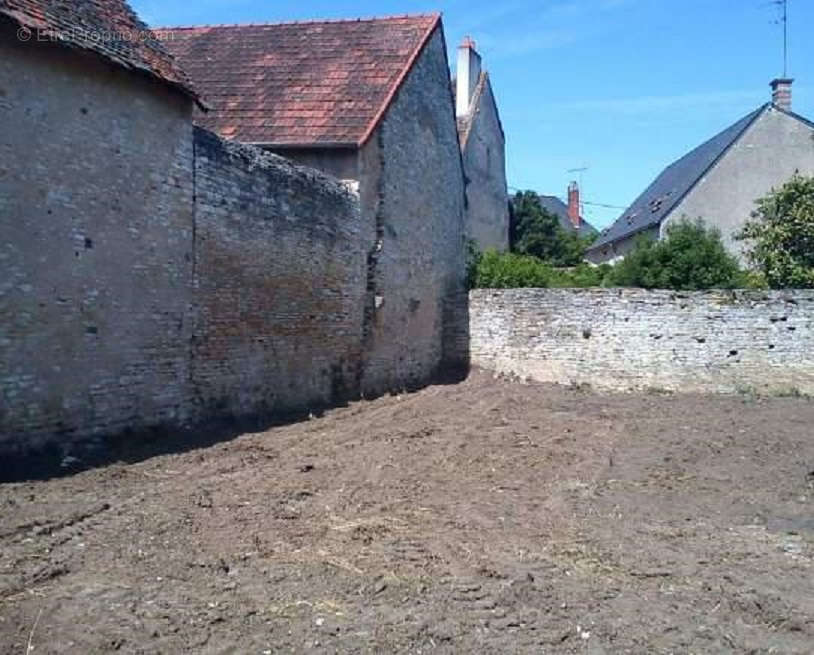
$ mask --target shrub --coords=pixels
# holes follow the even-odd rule
[[[607,286],[608,276],[613,267],[609,264],[602,264],[598,266],[592,266],[586,263],[582,263],[578,266],[566,269],[552,269],[552,275],[550,279],[550,286],[564,288],[582,288]]]
[[[499,253],[491,249],[485,253],[472,255],[470,259],[469,278],[471,288],[543,288],[547,287],[570,288],[580,288],[602,286],[613,267],[606,264],[596,267],[583,263],[575,267],[564,269],[553,268],[538,258],[532,256],[513,253]]]
[[[736,259],[726,251],[718,231],[704,226],[700,219],[694,222],[684,220],[668,226],[665,240],[656,241],[642,237],[628,255],[614,267],[608,281],[612,285],[621,286],[683,290],[695,290],[715,288],[736,288],[742,286],[745,279]]]
[[[552,274],[550,267],[536,257],[511,253],[499,253],[493,250],[488,250],[479,257],[475,268],[472,286],[478,288],[506,288],[547,287]]]
[[[737,238],[749,241],[746,250],[750,263],[762,273],[771,288],[814,288],[814,177],[795,176],[788,182],[756,202],[757,208]]]

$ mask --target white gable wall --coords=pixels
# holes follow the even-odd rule
[[[789,180],[797,170],[803,175],[814,175],[814,130],[803,122],[773,108],[769,108],[755,121],[712,169],[700,181],[660,225],[660,238],[664,237],[668,224],[684,217],[692,219],[702,218],[706,224],[717,227],[721,232],[726,247],[742,259],[744,244],[734,239],[755,207],[755,201]]]

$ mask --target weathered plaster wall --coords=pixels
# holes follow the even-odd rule
[[[755,208],[754,202],[790,179],[796,171],[806,175],[814,175],[814,128],[771,107],[746,132],[733,146],[721,160],[689,193],[661,226],[661,237],[670,222],[686,217],[691,219],[702,218],[707,224],[716,226],[721,232],[724,243],[729,250],[741,257],[744,244],[735,240],[734,235],[741,230]]]
[[[254,148],[224,142],[213,134],[195,128],[196,193],[195,302],[191,371],[195,397],[205,411],[216,415],[262,415],[330,404],[358,395],[361,358],[362,311],[365,294],[365,251],[373,236],[362,225],[357,197],[334,179]]]
[[[191,107],[189,101],[140,76],[125,73],[94,58],[39,44],[20,44],[11,33],[0,33],[0,450],[36,446],[52,438],[64,441],[162,422],[184,422],[190,409],[187,399],[191,326],[188,311],[191,302],[193,203]]]
[[[368,253],[368,291],[365,322],[364,392],[373,393],[402,386],[414,386],[430,380],[442,366],[464,365],[460,334],[466,330],[466,307],[464,245],[464,194],[462,168],[443,35],[438,29],[428,42],[377,130],[360,155],[362,209],[375,235]]]
[[[466,213],[466,227],[467,237],[474,240],[481,250],[494,249],[504,251],[509,249],[509,227],[508,196],[505,166],[505,142],[491,85],[487,80],[471,121],[471,125],[463,152],[464,170],[467,182],[466,189],[467,204]]]
[[[684,293],[627,289],[518,289],[514,290],[478,290],[470,293],[472,365],[542,381],[564,384],[586,384],[609,389],[658,389],[707,392],[734,392],[741,391],[814,393],[814,291],[768,292],[741,292],[717,291]]]

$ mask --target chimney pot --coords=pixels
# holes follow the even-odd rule
[[[568,185],[568,205],[567,212],[570,220],[575,229],[579,229],[581,227],[580,204],[580,192],[578,183],[575,180]]]
[[[794,80],[789,78],[775,78],[770,84],[772,91],[772,103],[777,107],[786,111],[790,111],[792,106],[792,85]]]

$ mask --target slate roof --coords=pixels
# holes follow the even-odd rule
[[[765,111],[773,105],[767,103],[738,121],[667,167],[654,181],[610,227],[602,231],[599,237],[588,251],[593,251],[606,245],[660,224],[751,125]]]
[[[211,111],[195,119],[202,126],[227,138],[254,144],[286,146],[361,146],[372,133],[419,54],[440,22],[440,14],[367,19],[208,27],[162,28],[172,35],[167,44],[211,106]]]
[[[63,46],[92,52],[121,67],[145,73],[184,92],[195,100],[200,100],[190,80],[158,39],[138,17],[125,0],[0,0],[0,15],[11,19],[18,27],[30,30],[30,43],[51,39]]]
[[[568,209],[566,204],[556,196],[550,196],[540,195],[539,200],[542,208],[557,216],[562,228],[571,232],[575,231],[573,224],[568,215]],[[597,229],[582,218],[580,227],[577,232],[578,236],[583,237],[592,235],[597,233]]]

